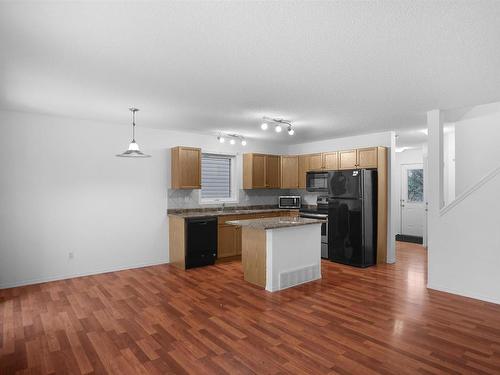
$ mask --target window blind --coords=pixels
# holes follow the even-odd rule
[[[212,154],[202,154],[202,180],[201,197],[205,199],[218,199],[231,198],[231,156]]]

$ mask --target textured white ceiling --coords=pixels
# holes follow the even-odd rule
[[[500,1],[282,2],[86,2],[0,2],[0,108],[109,121],[129,124],[128,105],[141,108],[137,121],[141,126],[185,130],[214,135],[217,131],[237,132],[247,136],[291,143],[392,129],[421,128],[425,123],[425,112],[430,109],[460,107],[500,100]],[[263,115],[284,117],[296,122],[296,137],[260,132],[259,120]]]

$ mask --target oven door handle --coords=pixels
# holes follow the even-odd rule
[[[328,219],[328,216],[326,215],[318,214],[314,214],[300,213],[299,216],[305,218],[321,219],[326,220]]]

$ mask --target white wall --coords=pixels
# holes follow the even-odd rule
[[[417,149],[408,149],[402,152],[396,153],[395,158],[396,162],[395,169],[392,171],[395,175],[396,185],[397,187],[394,192],[394,198],[393,200],[397,206],[395,218],[396,224],[396,233],[401,234],[401,209],[400,205],[402,176],[401,171],[403,165],[412,164],[423,164],[423,151],[422,147]]]
[[[455,162],[456,158],[455,153],[455,148],[456,144],[455,137],[455,124],[449,124],[443,127],[443,181],[444,185],[443,192],[444,206],[455,200],[456,192],[456,166]]]
[[[388,231],[387,235],[388,241],[387,260],[390,264],[396,261],[395,244],[395,234],[397,227],[398,201],[395,201],[396,197],[393,193],[397,191],[397,185],[396,176],[392,171],[395,164],[395,150],[396,146],[395,141],[395,132],[384,132],[382,133],[376,133],[319,141],[292,145],[288,147],[288,154],[297,154],[314,153],[328,151],[378,146],[384,146],[389,148],[389,161],[388,212]],[[301,194],[307,204],[311,204],[315,203],[315,194],[306,194]],[[291,192],[301,192],[295,190]]]
[[[455,157],[456,179],[456,196],[460,195],[475,184],[482,178],[496,168],[500,167],[499,149],[500,131],[500,102],[475,107],[466,113],[460,120],[455,122]]]
[[[167,191],[170,185],[170,147],[180,145],[201,147],[206,150],[224,152],[241,152],[296,153],[380,145],[394,147],[394,133],[385,133],[332,140],[286,147],[272,143],[249,141],[248,147],[221,145],[215,137],[146,128],[138,121],[137,140],[143,151],[150,153],[154,157],[146,159],[130,159],[114,157],[129,145],[130,127],[125,124],[114,124],[16,112],[0,111],[0,222],[0,288],[115,270],[168,262]],[[389,261],[394,261],[394,249],[389,250]],[[67,256],[71,251],[75,255],[72,260]]]
[[[139,266],[168,262],[167,189],[170,185],[170,147],[180,145],[201,147],[208,150],[226,152],[243,151],[243,146],[220,145],[214,137],[144,128],[138,121],[137,140],[144,151],[152,154],[153,158],[143,159],[116,158],[114,154],[121,153],[129,145],[130,126],[12,112],[0,111],[0,251],[0,288]],[[250,142],[244,151],[271,152],[286,152],[286,148],[267,143]],[[68,252],[74,252],[74,259],[68,259]]]
[[[442,125],[444,116],[440,110],[435,110],[428,113],[429,142],[428,149],[429,180],[428,189],[429,211],[428,244],[428,287],[439,290],[497,303],[500,303],[500,233],[498,229],[498,212],[500,212],[500,200],[494,199],[500,190],[500,173],[495,173],[462,199],[457,199],[453,205],[441,210],[441,203],[444,194],[443,167],[443,156],[441,152],[443,145]],[[457,159],[457,179],[460,166]],[[460,151],[457,143],[456,151],[457,156]],[[470,168],[480,167],[473,163]],[[483,152],[478,148],[476,152]]]

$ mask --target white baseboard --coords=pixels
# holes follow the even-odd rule
[[[500,304],[500,298],[496,297],[491,297],[469,292],[463,291],[454,290],[454,289],[433,284],[428,283],[427,286],[428,289],[444,292],[461,296],[478,300],[482,301],[496,304]]]
[[[95,275],[105,273],[120,271],[164,264],[169,264],[165,260],[160,262],[152,262],[140,263],[128,265],[124,265],[95,270],[87,272],[67,274],[63,275],[56,275],[13,282],[0,284],[0,289],[4,289],[16,287],[36,284],[67,279],[79,277]]]

